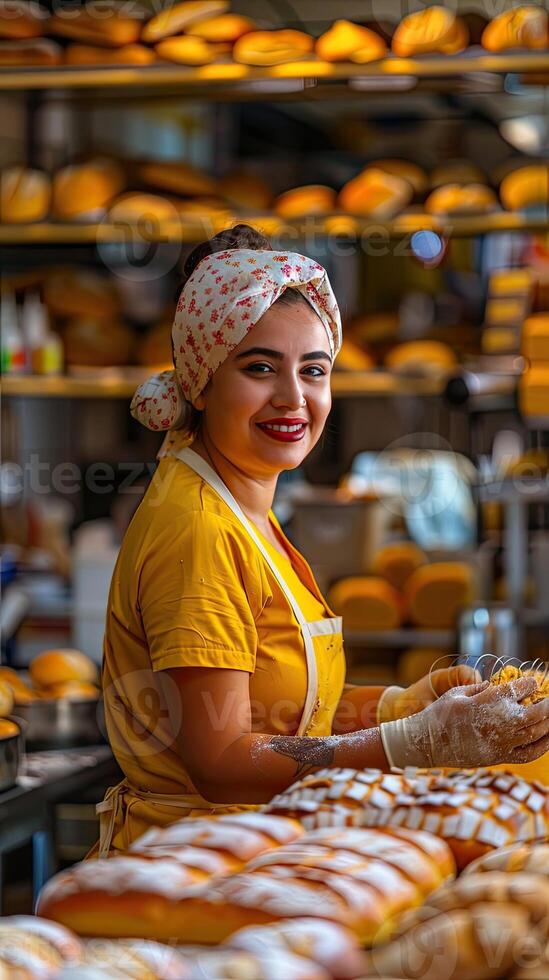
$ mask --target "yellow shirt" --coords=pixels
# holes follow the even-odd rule
[[[171,735],[178,719],[170,719],[157,672],[180,666],[225,667],[249,672],[253,728],[258,732],[295,735],[303,709],[307,688],[307,667],[301,632],[295,616],[271,569],[225,502],[203,479],[176,457],[163,457],[125,536],[114,572],[109,596],[104,647],[103,680],[107,728],[113,752],[133,788],[161,794],[197,794]],[[315,651],[318,673],[318,696],[308,735],[329,735],[344,683],[345,661],[341,643],[328,635]],[[273,514],[271,520],[290,557],[286,560],[268,541],[264,541],[278,568],[296,598],[306,619],[313,622],[333,615],[322,596],[307,563],[284,536]]]

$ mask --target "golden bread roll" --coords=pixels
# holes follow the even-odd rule
[[[37,66],[53,66],[61,63],[63,52],[61,46],[54,41],[44,38],[0,41],[0,67]]]
[[[122,65],[127,64],[146,65],[156,62],[156,53],[143,45],[137,43],[126,45],[120,48],[109,48],[75,43],[68,45],[65,51],[65,63],[71,65]]]
[[[471,184],[486,184],[486,177],[482,170],[470,160],[457,159],[448,161],[435,167],[430,175],[430,184],[433,189],[446,184],[457,184],[464,185]]]
[[[454,54],[464,50],[469,40],[467,27],[463,20],[455,15],[451,10],[439,5],[434,5],[407,16],[398,24],[393,35],[392,44],[393,53],[397,56],[406,58],[428,53]]]
[[[422,168],[415,164],[408,161],[395,158],[383,158],[372,162],[371,166],[398,177],[407,180],[411,185],[415,194],[422,194],[427,188],[429,183],[427,174]]]
[[[0,971],[3,967],[2,976],[9,980],[13,977],[19,980],[18,969],[24,970],[22,977],[53,977],[66,965],[80,963],[83,951],[82,945],[76,936],[59,924],[30,915],[15,915],[0,919]]]
[[[464,562],[438,562],[422,566],[415,571],[406,582],[405,591],[410,618],[416,625],[436,629],[443,629],[453,627],[462,608],[470,604],[474,600],[475,591],[473,574],[470,566]]]
[[[364,63],[382,58],[387,54],[387,47],[384,40],[375,32],[367,28],[343,19],[334,22],[330,28],[316,40],[315,49],[318,57],[328,62],[351,61],[358,59],[359,63]]]
[[[530,207],[549,204],[549,164],[540,164],[520,168],[513,171],[504,178],[500,186],[500,196],[503,206],[509,210],[519,210]]]
[[[112,223],[132,223],[140,222],[149,223],[153,230],[157,222],[172,222],[178,220],[178,209],[172,201],[159,195],[129,192],[121,196],[112,203],[109,209],[109,216]]]
[[[167,7],[151,18],[144,27],[142,33],[142,40],[148,43],[155,43],[164,38],[178,34],[189,29],[194,25],[198,25],[201,20],[206,20],[216,16],[225,14],[229,9],[229,0],[185,0]]]
[[[43,25],[48,16],[48,12],[37,3],[27,0],[0,0],[0,39],[23,40],[38,37],[43,33]]]
[[[486,323],[494,326],[514,324],[521,325],[524,319],[525,311],[525,299],[522,295],[515,297],[490,297],[486,305],[485,316]]]
[[[402,623],[404,607],[402,597],[384,579],[372,577],[358,576],[340,580],[330,589],[329,602],[333,609],[343,617],[345,628],[353,630],[384,630],[397,629]]]
[[[0,220],[4,223],[21,223],[42,221],[48,215],[51,199],[51,181],[48,175],[41,171],[30,169],[20,166],[16,166],[3,171],[0,178],[1,194]]]
[[[146,366],[157,367],[163,369],[169,369],[173,366],[171,332],[172,322],[165,322],[152,327],[141,340],[137,352],[137,362]]]
[[[547,838],[549,827],[549,786],[528,782],[508,772],[481,769],[449,772],[445,775],[429,770],[387,775],[375,770],[325,769],[305,777],[274,798],[266,807],[266,811],[299,819],[307,829],[350,826],[382,829],[387,833],[411,834],[421,830],[438,837],[449,847],[460,870],[483,855],[516,842],[531,842]]]
[[[546,49],[549,45],[549,21],[546,11],[539,6],[525,5],[512,8],[495,17],[486,27],[482,35],[481,43],[486,50],[493,52],[500,52],[515,48]]]
[[[408,181],[371,166],[348,182],[342,189],[339,196],[339,203],[342,209],[356,215],[383,220],[392,218],[410,202],[414,192]]]
[[[20,734],[19,726],[14,722],[6,718],[0,718],[0,740],[12,738]]]
[[[440,667],[448,667],[452,659],[446,650],[436,649],[413,648],[405,651],[400,655],[397,668],[397,683],[403,687],[407,687],[429,674],[436,664]]]
[[[97,158],[85,163],[72,165],[61,169],[55,175],[53,181],[53,211],[56,217],[62,220],[72,220],[102,214],[113,198],[123,190],[125,183],[125,176],[122,167],[114,161],[106,158]]]
[[[372,343],[393,339],[398,334],[399,326],[399,318],[397,313],[392,312],[357,315],[345,323],[345,333],[350,334],[359,342]]]
[[[520,379],[518,385],[518,398],[520,411],[527,417],[543,417],[549,415],[549,368],[544,361],[529,366]]]
[[[549,678],[547,670],[540,670],[524,669],[511,665],[507,665],[491,676],[490,680],[491,684],[498,686],[512,682],[524,677],[532,678],[536,680],[537,686],[537,690],[531,695],[520,702],[524,704],[533,704],[543,700],[549,696]]]
[[[214,46],[200,38],[189,35],[164,38],[155,45],[155,51],[158,57],[167,61],[190,66],[199,66],[211,64],[217,56],[217,52]]]
[[[192,24],[187,28],[187,32],[208,42],[220,43],[227,42],[231,44],[237,41],[242,35],[256,29],[256,23],[249,17],[231,13],[227,13],[205,19]]]
[[[359,345],[352,340],[346,337],[343,341],[334,363],[334,369],[337,371],[367,371],[371,370],[376,366],[371,356]]]
[[[522,326],[521,349],[522,355],[531,361],[549,361],[549,312],[538,312],[527,317]]]
[[[427,198],[424,206],[427,213],[437,215],[470,215],[488,213],[498,208],[497,197],[491,188],[483,184],[475,183],[466,185],[456,184],[450,184],[441,186],[435,189]]]
[[[72,681],[76,681],[87,684],[91,684],[97,679],[98,673],[96,664],[88,657],[78,650],[66,649],[43,651],[33,659],[29,667],[29,673],[32,681],[37,687],[46,688]]]
[[[14,702],[13,690],[6,682],[0,679],[0,718],[4,718],[12,713]]]
[[[94,367],[124,366],[131,362],[134,348],[134,331],[125,324],[90,317],[72,319],[65,329],[63,337],[65,349],[65,357],[67,364]]]
[[[75,680],[69,680],[62,683],[52,685],[43,690],[43,696],[47,698],[73,700],[77,701],[82,700],[98,700],[100,697],[100,690],[93,684]]]
[[[274,30],[270,31],[254,31],[244,34],[235,44],[233,51],[233,59],[238,63],[254,66],[272,66],[282,64],[300,59],[313,51],[314,43],[313,37],[301,31],[293,30]]]
[[[404,343],[392,348],[385,357],[385,364],[388,369],[404,373],[427,375],[450,371],[456,367],[457,360],[452,348],[442,342],[427,340],[419,340]]]
[[[20,676],[16,671],[11,668],[5,667],[0,667],[0,682],[7,685],[12,691],[15,704],[24,704],[36,700],[36,695],[29,686]]]
[[[532,271],[527,268],[496,269],[490,276],[489,285],[489,293],[493,296],[525,294],[530,295],[534,282]]]
[[[79,974],[83,980],[104,977],[115,977],[122,976],[138,980],[185,980],[191,975],[186,956],[170,946],[147,940],[103,940],[89,940],[83,944],[81,961],[71,974],[73,980],[79,980]],[[64,979],[69,971],[65,971],[60,975]]]
[[[463,876],[441,888],[436,894],[430,895],[426,901],[426,907],[443,912],[459,909],[466,909],[480,903],[501,903],[518,904],[528,912],[531,926],[535,928],[545,922],[545,930],[549,916],[549,881],[523,872],[516,874],[507,874],[502,871],[492,871],[479,874],[471,874]]]
[[[130,846],[130,852],[143,857],[171,857],[188,866],[204,872],[204,877],[216,876],[239,870],[249,861],[265,851],[288,844],[299,839],[303,833],[303,828],[295,821],[276,817],[258,812],[223,815],[216,819],[183,819],[162,829],[152,828]]]
[[[216,181],[208,175],[184,161],[150,161],[137,164],[136,175],[138,180],[152,187],[191,197],[198,195],[204,196],[216,194],[218,189]]]
[[[322,215],[330,213],[335,209],[336,199],[335,191],[331,188],[323,185],[306,185],[289,190],[282,194],[275,200],[274,207],[277,214],[282,218],[289,221],[309,216]]]
[[[401,590],[412,573],[422,565],[426,564],[428,560],[424,552],[413,541],[398,541],[384,546],[375,555],[372,566],[373,573],[385,579],[397,590]]]
[[[115,319],[120,311],[120,301],[113,280],[88,268],[69,268],[50,271],[44,285],[44,299],[49,311],[55,316],[68,317],[85,317]]]
[[[526,910],[515,904],[479,904],[465,910],[459,909],[445,913],[427,912],[424,921],[419,921],[397,938],[383,946],[376,947],[367,955],[367,977],[394,977],[407,978],[420,977],[424,980],[495,980],[509,975],[509,971],[515,962],[516,951],[520,949],[528,933],[528,916]],[[494,951],[497,946],[498,952],[495,958]]]
[[[268,926],[259,926],[242,929],[232,935],[229,939],[231,949],[240,949],[257,955],[264,951],[269,952],[272,963],[276,962],[277,951],[281,946],[290,953],[305,957],[320,965],[330,976],[340,978],[358,977],[364,975],[364,957],[355,936],[348,930],[328,921],[312,918],[286,919]]]
[[[89,0],[82,7],[62,8],[48,20],[48,33],[87,44],[95,44],[107,47],[118,47],[138,42],[141,32],[141,21],[139,17],[128,15],[129,8],[125,5],[107,5],[101,0]]]
[[[231,203],[245,209],[256,210],[267,210],[272,206],[273,196],[271,189],[263,178],[251,172],[242,169],[234,171],[222,178],[218,183],[217,189],[219,193]]]
[[[549,844],[515,844],[489,853],[471,863],[464,871],[465,875],[496,871],[509,873],[524,872],[545,876],[549,879]]]

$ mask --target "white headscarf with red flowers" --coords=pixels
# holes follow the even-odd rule
[[[158,456],[173,452],[192,441],[185,426],[190,414],[189,405],[203,390],[213,374],[239,344],[262,316],[287,288],[294,288],[304,295],[323,323],[327,333],[333,359],[341,347],[341,321],[339,309],[325,269],[319,263],[298,253],[266,250],[231,249],[205,257],[200,261],[183,288],[176,310],[172,331],[175,369],[154,375],[138,388],[131,403],[131,414],[148,428],[169,433]]]

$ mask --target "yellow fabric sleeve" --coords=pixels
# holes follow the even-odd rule
[[[143,563],[138,590],[140,610],[149,648],[153,671],[184,666],[221,667],[254,672],[258,640],[255,619],[261,610],[260,591],[261,578],[256,558],[239,534],[239,530],[230,520],[204,511],[191,511],[156,536]]]

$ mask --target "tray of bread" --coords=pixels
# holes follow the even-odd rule
[[[76,649],[46,650],[34,658],[26,675],[9,667],[0,667],[0,719],[19,727],[22,733],[26,748],[33,751],[79,747],[103,742],[103,706],[98,685],[98,670],[92,660]]]

